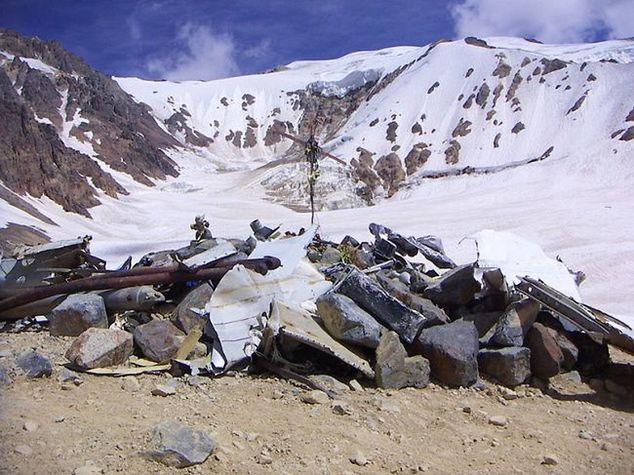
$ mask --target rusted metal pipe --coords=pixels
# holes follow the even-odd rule
[[[176,270],[161,271],[158,267],[155,273],[136,275],[127,275],[109,274],[105,276],[95,276],[53,285],[23,288],[17,293],[0,301],[0,314],[6,310],[59,294],[70,294],[87,291],[111,289],[118,289],[143,285],[150,285],[167,284],[192,280],[209,280],[216,284],[233,266],[228,267]],[[241,264],[250,269],[262,274],[279,267],[281,263],[277,257],[266,256],[260,259],[245,260]],[[10,320],[15,318],[0,316],[1,320]]]

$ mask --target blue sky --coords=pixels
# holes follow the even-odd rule
[[[0,27],[10,28],[26,35],[58,40],[69,50],[80,55],[92,66],[108,74],[152,78],[187,79],[209,79],[257,72],[296,60],[336,58],[352,51],[371,50],[400,45],[424,45],[440,38],[503,35],[536,37],[547,42],[593,41],[634,35],[634,0],[382,0],[326,0],[316,1],[294,0],[190,0],[1,0],[0,5]]]

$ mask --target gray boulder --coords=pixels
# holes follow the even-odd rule
[[[476,293],[481,290],[481,285],[474,275],[474,266],[472,264],[457,267],[445,273],[428,286],[424,291],[425,296],[438,305],[445,306],[459,306],[464,305],[471,301]]]
[[[483,349],[478,352],[478,363],[480,371],[493,377],[502,385],[510,387],[514,387],[523,383],[531,376],[530,363],[530,349],[523,347],[509,347],[500,349]]]
[[[81,334],[72,344],[65,356],[71,363],[75,367],[81,370],[120,365],[126,361],[133,354],[133,338],[131,334],[127,332],[119,330],[90,328]]]
[[[540,308],[540,304],[530,299],[525,299],[520,301],[512,303],[499,320],[495,328],[493,335],[489,341],[490,344],[498,346],[522,346],[524,343],[524,337],[535,321]]]
[[[165,320],[154,320],[146,324],[138,326],[134,331],[134,341],[145,357],[153,361],[160,363],[166,362],[175,356],[180,346],[185,335],[169,321]]]
[[[342,257],[341,252],[337,249],[333,247],[328,247],[322,254],[320,259],[320,263],[324,265],[331,265],[341,261]]]
[[[51,311],[48,316],[50,334],[56,336],[78,336],[89,328],[108,328],[108,319],[103,298],[95,294],[75,294],[69,296]]]
[[[417,340],[415,347],[416,352],[429,359],[431,366],[431,374],[438,380],[450,386],[469,386],[475,383],[479,375],[478,371],[477,356],[479,347],[478,340],[478,335],[475,325],[471,322],[457,321],[452,323],[437,326],[423,330]]]
[[[23,352],[17,356],[16,361],[17,366],[23,371],[28,378],[40,378],[45,376],[48,377],[52,375],[52,366],[50,362],[47,358],[32,350]]]
[[[528,332],[526,336],[526,345],[531,351],[531,371],[537,377],[546,379],[556,375],[561,371],[562,364],[564,363],[564,356],[555,339],[549,331],[549,329],[540,323],[535,323]]]
[[[363,309],[388,328],[395,331],[405,342],[411,344],[423,327],[431,325],[429,321],[419,313],[411,309],[390,295],[369,277],[354,269],[351,273],[342,283],[338,291],[353,300]]]
[[[392,331],[387,331],[382,335],[379,346],[376,351],[376,363],[375,370],[377,387],[388,389],[400,389],[406,387],[412,387],[421,388],[429,385],[430,371],[430,365],[429,361],[420,355],[409,357],[397,334]]]
[[[188,293],[179,304],[174,311],[171,321],[183,332],[188,333],[195,328],[203,329],[208,319],[200,314],[195,310],[204,310],[205,306],[210,300],[214,290],[212,286],[209,282],[205,282]]]
[[[148,458],[168,466],[178,468],[183,468],[202,463],[206,460],[216,447],[216,441],[204,431],[188,427],[173,421],[164,421],[154,428],[153,441],[155,448],[143,453]]]
[[[369,348],[376,348],[379,344],[381,332],[384,327],[377,322],[372,316],[363,310],[351,299],[344,295],[333,293],[328,293],[319,297],[316,302],[318,312],[322,319],[327,331],[334,337],[345,342]]]

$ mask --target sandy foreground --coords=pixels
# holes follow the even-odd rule
[[[8,369],[14,368],[14,355],[33,347],[50,359],[54,367],[51,378],[27,379],[15,371],[12,384],[0,389],[0,434],[4,447],[0,461],[0,473],[23,474],[71,473],[79,469],[97,468],[93,473],[171,473],[177,470],[140,457],[139,453],[150,448],[153,427],[164,420],[174,420],[208,432],[218,444],[216,449],[204,464],[182,469],[181,473],[303,473],[307,474],[442,473],[634,473],[634,402],[631,396],[619,397],[601,390],[568,397],[552,397],[531,386],[516,387],[517,399],[505,400],[503,389],[488,381],[485,389],[447,389],[433,384],[426,388],[389,391],[367,387],[362,392],[347,390],[330,403],[311,405],[300,400],[309,388],[268,374],[254,375],[234,373],[218,378],[196,378],[198,385],[191,385],[181,377],[175,395],[164,397],[151,395],[152,388],[170,378],[167,374],[120,378],[82,374],[82,385],[58,382],[64,352],[73,338],[52,337],[43,333],[0,334],[1,365]],[[506,416],[508,424],[500,428],[489,422],[490,416]],[[332,411],[335,403],[347,409],[342,416]],[[544,457],[554,457],[555,465],[544,465]],[[629,362],[632,358],[617,352],[616,357]]]

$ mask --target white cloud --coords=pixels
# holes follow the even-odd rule
[[[237,54],[235,41],[231,35],[224,33],[216,34],[209,27],[187,23],[178,32],[176,40],[178,48],[166,57],[149,60],[146,65],[149,72],[157,74],[162,78],[169,80],[209,80],[236,75],[240,73],[236,58]]]
[[[451,7],[451,12],[455,22],[454,29],[457,37],[474,36],[507,36],[532,37],[548,43],[564,43],[589,41],[604,35],[610,38],[619,38],[634,36],[634,0],[465,0]]]

